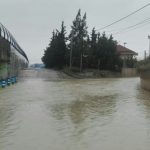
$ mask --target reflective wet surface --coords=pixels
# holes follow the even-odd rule
[[[29,79],[24,80],[10,87],[0,91],[0,150],[99,150],[97,149],[106,150],[150,150],[150,93],[141,89],[139,84],[140,82],[139,78],[128,78],[126,79],[99,79],[91,80],[93,79],[75,80],[72,79],[68,80],[59,80]]]

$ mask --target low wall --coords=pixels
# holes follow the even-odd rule
[[[150,71],[144,71],[146,72],[142,72],[140,76],[141,82],[141,86],[143,89],[150,90]]]
[[[141,79],[141,87],[146,90],[149,90],[150,92],[150,78],[149,80],[147,79]]]
[[[136,68],[123,68],[122,71],[122,77],[134,77],[138,75],[137,72]]]

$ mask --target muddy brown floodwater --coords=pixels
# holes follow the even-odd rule
[[[21,81],[17,84],[3,90],[0,90],[0,150],[150,150],[150,93],[141,89],[139,85],[139,78],[115,79],[89,79],[79,80],[75,79],[63,80],[48,80],[37,78],[29,78]]]

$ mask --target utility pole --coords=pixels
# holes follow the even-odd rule
[[[149,58],[150,56],[150,35],[148,35],[149,43]]]
[[[126,59],[124,55],[123,62],[123,68],[126,68]],[[124,42],[124,46],[125,48],[127,43],[125,42]]]
[[[0,28],[0,38],[1,36],[1,26]]]
[[[146,49],[144,52],[144,58],[146,61],[147,56]]]

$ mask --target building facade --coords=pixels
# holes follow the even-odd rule
[[[121,45],[117,45],[117,51],[121,59],[125,60],[126,59],[132,59],[134,58],[139,54],[137,53],[136,52],[125,47]]]
[[[119,57],[123,60],[122,75],[124,77],[132,77],[137,76],[136,64],[137,64],[136,56],[139,54],[137,53],[136,52],[125,47],[121,45],[117,45],[117,50]]]

